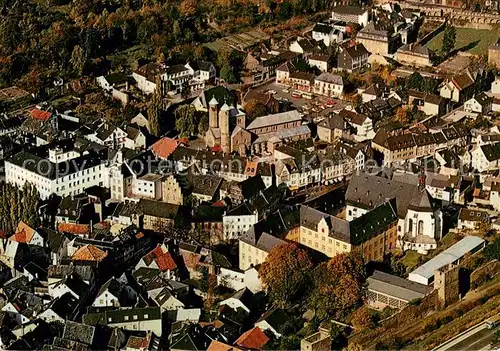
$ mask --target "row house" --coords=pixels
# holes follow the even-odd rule
[[[340,52],[338,56],[338,60],[337,65],[338,65],[338,69],[343,70],[350,72],[358,70],[366,66],[368,62],[368,58],[370,57],[370,53],[362,43],[351,46],[343,48],[341,46]]]
[[[287,209],[281,209],[272,214],[265,219],[253,225],[249,230],[239,237],[238,243],[239,249],[239,270],[245,270],[263,263],[266,259],[269,253],[273,248],[286,243],[287,240],[296,241],[300,228],[299,224],[300,220],[299,211],[297,208],[289,208]]]
[[[385,130],[380,130],[375,136],[371,144],[373,149],[378,151],[384,154],[384,164],[389,165],[394,162],[398,162],[410,160],[434,154],[435,150],[456,145],[461,146],[465,146],[469,138],[469,132],[462,126],[457,124],[449,127],[443,128],[440,132],[415,134],[411,133],[390,136]]]
[[[375,260],[382,260],[385,254],[397,248],[397,225],[398,220],[394,203],[386,202],[356,219],[349,222],[347,220],[336,217],[304,205],[300,209],[300,235],[297,241],[303,245],[324,254],[329,257],[333,257],[339,254],[359,251],[366,261]]]
[[[294,89],[305,92],[312,92],[314,85],[315,78],[313,74],[305,72],[296,71],[289,74],[289,81]]]
[[[483,172],[496,170],[500,168],[500,143],[496,143],[492,144],[488,144],[479,146],[474,148],[471,153],[472,158],[471,163],[472,168],[478,170],[479,172]]]
[[[343,38],[343,32],[337,29],[333,26],[329,24],[323,23],[316,23],[312,30],[312,38],[317,41],[323,41],[326,47],[328,47],[336,43],[342,42]]]
[[[331,97],[336,97],[338,98],[342,96],[344,88],[343,80],[341,76],[332,74],[330,73],[324,72],[314,79],[314,93],[320,95]]]
[[[80,194],[86,189],[93,186],[103,186],[107,168],[105,163],[99,154],[95,153],[91,153],[62,162],[54,162],[48,159],[42,158],[32,153],[23,151],[14,155],[8,160],[5,161],[5,172],[6,182],[22,188],[26,182],[31,183],[38,191],[42,199],[46,199],[52,194],[56,194],[63,197]]]

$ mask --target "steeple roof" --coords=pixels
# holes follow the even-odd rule
[[[213,96],[209,103],[210,106],[214,106],[218,105],[218,102],[216,98],[214,97],[216,96]]]

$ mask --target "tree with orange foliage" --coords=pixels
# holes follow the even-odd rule
[[[254,99],[253,99],[246,103],[244,109],[245,107],[246,114],[247,112],[248,121],[250,121],[258,117],[264,116],[268,114],[268,112],[266,106],[260,102]]]
[[[404,125],[409,123],[410,117],[409,119],[410,110],[408,106],[397,107],[395,114],[395,117],[397,121]]]
[[[344,315],[360,304],[364,295],[365,272],[364,265],[361,255],[357,253],[342,253],[334,257],[329,261],[318,266],[314,272],[314,281],[312,292],[309,297],[309,305],[314,309],[320,318],[332,315]]]
[[[185,16],[191,16],[195,14],[196,14],[198,4],[196,0],[183,0],[180,5],[179,7],[179,11]]]
[[[282,308],[294,302],[297,297],[303,292],[310,279],[310,270],[314,267],[307,252],[299,247],[294,243],[285,243],[274,248],[270,251],[266,260],[261,266],[259,270],[259,275],[263,283],[266,287],[272,301]]]
[[[363,306],[352,313],[351,318],[351,323],[355,329],[359,331],[365,329],[371,328],[374,326],[374,322],[372,314],[369,311],[365,306]]]

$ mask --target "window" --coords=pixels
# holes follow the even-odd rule
[[[134,320],[137,320],[138,318],[137,314],[136,316],[135,314],[133,317]]]
[[[148,319],[149,318],[148,314],[144,314],[144,319]]]
[[[124,320],[127,321],[129,320],[129,316],[124,316]]]

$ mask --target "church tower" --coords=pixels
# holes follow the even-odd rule
[[[224,153],[231,153],[230,134],[229,122],[230,112],[231,108],[225,103],[221,108],[219,115],[219,125],[221,136],[221,143],[222,149]]]
[[[218,110],[217,112],[218,106],[218,102],[215,98],[213,96],[209,103],[209,128],[218,128],[219,124],[218,123]]]

